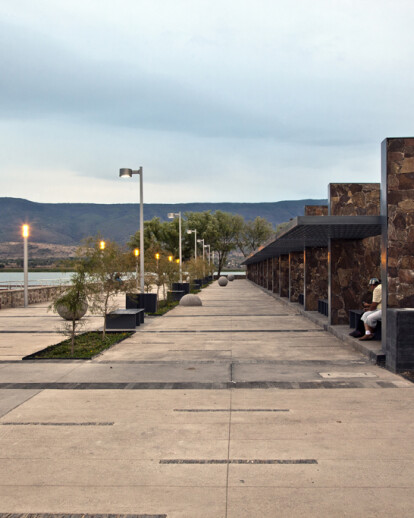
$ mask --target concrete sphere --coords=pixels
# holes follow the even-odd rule
[[[233,274],[229,274],[227,277],[228,281],[233,281],[235,280],[235,276]]]
[[[179,303],[179,305],[186,306],[202,306],[202,303],[201,298],[194,294],[185,294],[181,299]]]
[[[228,283],[228,279],[225,277],[223,276],[219,278],[218,283],[219,285],[223,287],[227,285]]]

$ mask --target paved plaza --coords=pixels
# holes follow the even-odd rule
[[[201,292],[202,307],[178,307],[162,317],[149,317],[134,335],[91,361],[21,361],[22,357],[61,339],[58,333],[59,317],[47,312],[46,304],[0,311],[0,513],[21,514],[102,514],[176,518],[325,517],[410,517],[414,515],[414,385],[399,376],[371,363],[369,359],[286,305],[245,280],[238,280],[221,289],[216,282]],[[102,320],[88,315],[87,328],[99,327]]]

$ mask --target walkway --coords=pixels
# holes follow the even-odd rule
[[[194,308],[179,307],[165,316],[149,319],[133,336],[91,362],[0,362],[0,513],[133,514],[137,516],[198,517],[367,517],[412,516],[414,511],[413,384],[368,362],[366,358],[290,308],[246,281],[236,281],[221,289],[216,283],[202,292],[203,306]],[[13,330],[13,314],[24,311],[18,308],[1,320],[3,330]],[[31,339],[31,334],[19,334],[21,344]],[[0,334],[1,346],[7,347],[6,333]]]

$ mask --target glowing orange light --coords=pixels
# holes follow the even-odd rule
[[[106,245],[105,241],[100,241],[99,245],[100,249],[100,250],[104,250]]]
[[[169,262],[172,262],[173,261],[173,257],[171,254],[168,258]]]
[[[159,260],[160,256],[159,252],[158,254],[157,252],[155,255],[156,260]]]
[[[175,262],[178,264],[180,263],[180,260],[178,259],[177,258]]]
[[[25,224],[22,227],[22,236],[26,238],[27,237],[29,237],[29,225]]]
[[[137,247],[135,250],[134,248],[134,254],[137,258],[140,254],[140,251]]]

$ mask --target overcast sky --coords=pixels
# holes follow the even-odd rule
[[[0,1],[0,152],[1,196],[19,197],[42,202],[73,202],[122,203],[139,201],[138,176],[130,180],[118,179],[119,167],[144,168],[144,198],[147,203],[209,202],[230,201],[257,202],[326,197],[328,182],[380,181],[380,143],[385,137],[414,136],[414,1],[408,0],[7,0]]]

